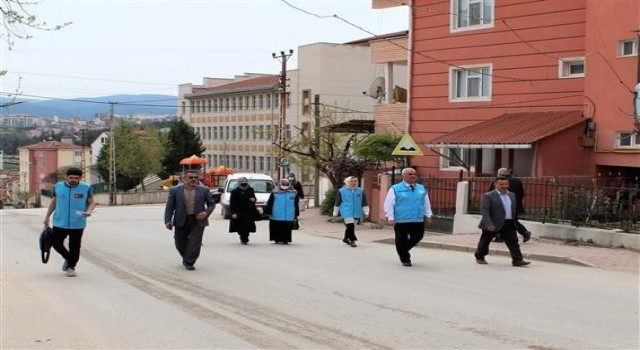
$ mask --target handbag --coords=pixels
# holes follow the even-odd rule
[[[295,230],[299,230],[300,226],[299,223],[298,218],[295,218],[292,225],[292,229]]]
[[[52,239],[52,228],[45,226],[40,234],[39,243],[41,253],[41,257],[42,263],[47,263],[49,259],[51,249],[53,244]]]

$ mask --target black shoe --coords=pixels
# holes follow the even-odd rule
[[[183,262],[183,265],[185,269],[191,271],[195,270],[195,267],[192,265],[185,262]]]
[[[241,244],[243,245],[247,245],[248,243],[248,242],[243,240],[242,242],[241,240]]]
[[[523,243],[528,242],[531,238],[532,233],[529,231],[527,231],[523,233]]]
[[[350,244],[351,247],[357,247],[357,245],[355,241],[351,241]]]
[[[525,266],[530,264],[530,262],[528,261],[521,260],[519,261],[513,262],[512,265],[516,267],[520,267]]]
[[[344,243],[348,245],[351,245],[351,241],[349,239],[345,238],[341,241]]]
[[[409,261],[405,262],[402,262],[402,265],[406,267],[411,267],[412,265],[413,264]]]

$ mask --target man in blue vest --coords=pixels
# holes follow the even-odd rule
[[[388,220],[388,224],[394,227],[395,237],[395,244],[397,253],[403,266],[412,266],[410,250],[424,238],[425,220],[429,225],[432,221],[432,213],[429,198],[425,186],[416,183],[417,177],[417,173],[415,169],[411,168],[406,168],[402,170],[402,182],[391,186],[384,201],[384,209]]]
[[[66,181],[62,181],[55,184],[53,190],[53,197],[46,214],[44,221],[44,226],[49,227],[50,218],[53,213],[52,242],[53,248],[64,258],[63,269],[68,277],[76,277],[75,269],[80,256],[81,240],[87,222],[86,218],[90,216],[95,208],[95,203],[90,185],[79,180],[82,178],[82,170],[74,167],[68,169],[66,173],[67,176]],[[64,245],[64,240],[69,236],[69,250]]]

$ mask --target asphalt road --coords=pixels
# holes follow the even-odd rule
[[[470,263],[468,253],[422,248],[414,249],[414,267],[401,267],[391,244],[363,243],[357,248],[348,247],[335,239],[305,233],[304,229],[294,233],[294,243],[287,246],[269,243],[266,222],[261,222],[248,247],[239,244],[238,235],[226,233],[228,222],[216,214],[205,234],[204,244],[196,271],[185,271],[173,244],[173,234],[163,227],[163,206],[136,206],[132,207],[100,207],[91,218],[83,240],[83,250],[75,278],[65,277],[61,270],[62,260],[54,251],[48,265],[41,264],[37,244],[45,209],[0,210],[1,288],[0,349],[366,349],[635,349],[639,348],[639,279],[637,273],[540,262],[525,268],[511,268],[508,257],[491,257],[492,265],[482,266]]]

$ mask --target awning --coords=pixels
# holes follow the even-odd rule
[[[325,128],[331,132],[338,133],[374,133],[375,125],[375,120],[351,120],[344,122],[325,126],[322,128]]]
[[[533,143],[579,124],[588,121],[583,116],[581,111],[549,111],[547,112],[537,112],[507,113],[495,118],[467,127],[450,132],[434,139],[425,144],[426,147],[433,148],[447,147],[445,148],[522,149],[532,148]]]

